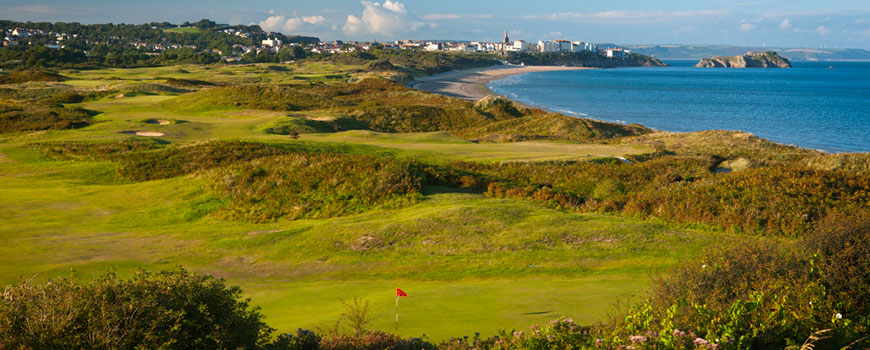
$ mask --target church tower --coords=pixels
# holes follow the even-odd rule
[[[503,43],[505,44],[509,44],[510,42],[508,35],[507,28],[505,28]]]

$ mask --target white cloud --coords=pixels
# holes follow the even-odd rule
[[[791,26],[790,20],[788,19],[784,19],[779,23],[778,27],[783,30],[786,30],[790,28]]]
[[[358,35],[367,34],[389,36],[404,32],[411,32],[425,26],[431,26],[431,24],[424,22],[412,14],[407,11],[404,4],[397,1],[386,0],[383,4],[377,2],[361,1],[364,8],[361,16],[348,15],[346,22],[343,28],[344,33],[350,35]]]
[[[268,12],[268,14],[275,14],[275,10],[274,9],[270,9]]]
[[[319,25],[325,21],[325,17],[317,15],[319,16],[293,17],[288,18],[284,16],[272,16],[263,21],[259,22],[259,26],[264,30],[269,31],[278,31],[287,34],[291,34],[306,29],[306,26],[311,25]]]
[[[820,26],[816,28],[817,33],[821,36],[826,36],[830,31],[827,27],[823,26]]]
[[[739,28],[739,30],[744,31],[746,32],[755,30],[757,27],[757,25],[750,23],[742,23]]]

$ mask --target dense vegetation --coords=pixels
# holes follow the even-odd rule
[[[609,58],[599,52],[583,51],[585,52],[569,53],[517,53],[509,57],[508,61],[516,64],[535,65],[550,65],[604,68],[627,67],[650,66],[666,66],[666,64],[652,57],[631,53],[621,58]]]
[[[419,164],[387,158],[348,155],[295,153],[283,156],[264,158],[224,168],[211,174],[212,186],[220,193],[225,193],[230,203],[217,214],[228,219],[246,219],[261,222],[280,218],[291,219],[332,217],[367,211],[384,207],[402,207],[419,199],[426,175]]]
[[[712,249],[699,258],[686,263],[669,276],[658,280],[649,299],[631,308],[626,316],[610,325],[607,343],[613,346],[633,344],[638,349],[670,348],[694,348],[699,338],[722,349],[767,349],[792,347],[798,349],[803,341],[820,330],[814,345],[818,349],[862,348],[868,345],[867,339],[853,343],[870,334],[870,298],[867,287],[870,282],[870,222],[866,214],[859,216],[833,216],[798,244],[787,247],[738,245]],[[639,344],[635,340],[639,336],[645,339]]]
[[[338,54],[324,54],[312,57],[313,60],[344,64],[363,65],[369,71],[403,71],[412,75],[428,75],[447,72],[453,70],[487,67],[499,64],[496,55],[484,53],[452,53],[433,51],[407,50],[398,51],[376,47],[366,52],[354,52]]]
[[[23,23],[4,20],[0,22],[0,30],[11,30],[19,27],[71,35],[62,42],[62,49],[44,47],[53,36],[35,36],[20,45],[0,48],[0,66],[15,68],[59,67],[72,68],[121,67],[135,67],[187,63],[217,63],[221,57],[240,50],[237,45],[253,47],[268,36],[259,26],[233,26],[219,25],[209,20],[181,24],[180,27],[194,30],[181,31],[173,30],[179,26],[164,22],[155,22],[138,25],[128,24],[96,24],[32,22]],[[312,37],[286,36],[276,32],[269,36],[287,43],[316,42],[320,40]],[[154,56],[152,50],[145,48],[137,48],[133,43],[157,44],[172,47]],[[249,33],[248,38],[222,32],[226,29],[234,29]],[[258,62],[256,55],[246,57],[246,61]],[[288,50],[287,55],[299,56],[298,52]]]
[[[72,129],[86,126],[92,124],[94,121],[90,112],[81,108],[71,107],[65,107],[61,105],[45,104],[19,104],[12,102],[8,103],[0,99],[0,133],[27,131]]]
[[[124,280],[111,273],[95,279],[90,283],[83,283],[74,278],[62,278],[43,283],[26,279],[18,285],[7,287],[0,295],[0,346],[4,349],[218,349],[258,349],[268,343],[273,330],[265,324],[259,311],[240,298],[241,290],[237,287],[227,287],[223,281],[181,270],[156,273],[139,271],[130,280]]]
[[[30,70],[24,70],[22,71],[18,71],[3,75],[0,75],[0,84],[14,84],[30,82],[54,82],[66,80],[68,78],[58,74],[50,72]]]
[[[859,213],[870,204],[870,182],[867,177],[846,172],[806,169],[795,166],[786,168],[764,167],[729,173],[715,172],[722,159],[699,156],[667,156],[633,164],[625,164],[614,159],[597,162],[488,164],[464,162],[428,165],[383,158],[311,154],[304,149],[250,142],[210,142],[181,147],[172,147],[119,154],[110,152],[139,150],[157,147],[150,144],[132,143],[111,146],[102,142],[86,146],[75,143],[52,143],[33,145],[57,156],[84,157],[105,156],[120,162],[119,173],[125,180],[144,181],[179,176],[206,169],[230,166],[216,173],[219,192],[227,194],[231,204],[224,213],[229,217],[262,221],[284,217],[289,218],[334,216],[392,203],[409,203],[423,185],[446,185],[482,191],[490,196],[531,199],[562,209],[589,211],[617,212],[649,218],[659,218],[678,223],[702,224],[747,233],[800,236],[829,215]]]
[[[342,327],[328,330],[322,336],[301,328],[294,334],[274,334],[275,330],[267,325],[258,308],[249,306],[249,300],[241,298],[241,288],[227,286],[223,280],[178,269],[154,273],[139,269],[129,280],[122,279],[112,272],[86,283],[71,277],[50,280],[42,283],[27,279],[0,292],[0,348],[5,350],[46,349],[249,349],[273,350],[361,349],[435,349],[434,345],[418,338],[408,339],[382,332],[369,330],[364,318],[361,323],[351,312],[367,317],[364,310],[350,308],[340,321]]]

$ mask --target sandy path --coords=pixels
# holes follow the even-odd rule
[[[583,67],[537,66],[497,66],[484,68],[449,72],[417,79],[408,85],[410,87],[448,96],[461,98],[475,101],[492,94],[486,87],[486,83],[512,75],[536,72],[588,69],[594,69]]]

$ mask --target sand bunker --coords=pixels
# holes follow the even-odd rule
[[[154,137],[158,137],[166,135],[164,134],[166,133],[151,131],[123,131],[119,133],[125,134],[141,136]]]
[[[145,121],[145,123],[150,124],[167,125],[171,123],[169,120],[161,119],[149,119]]]

